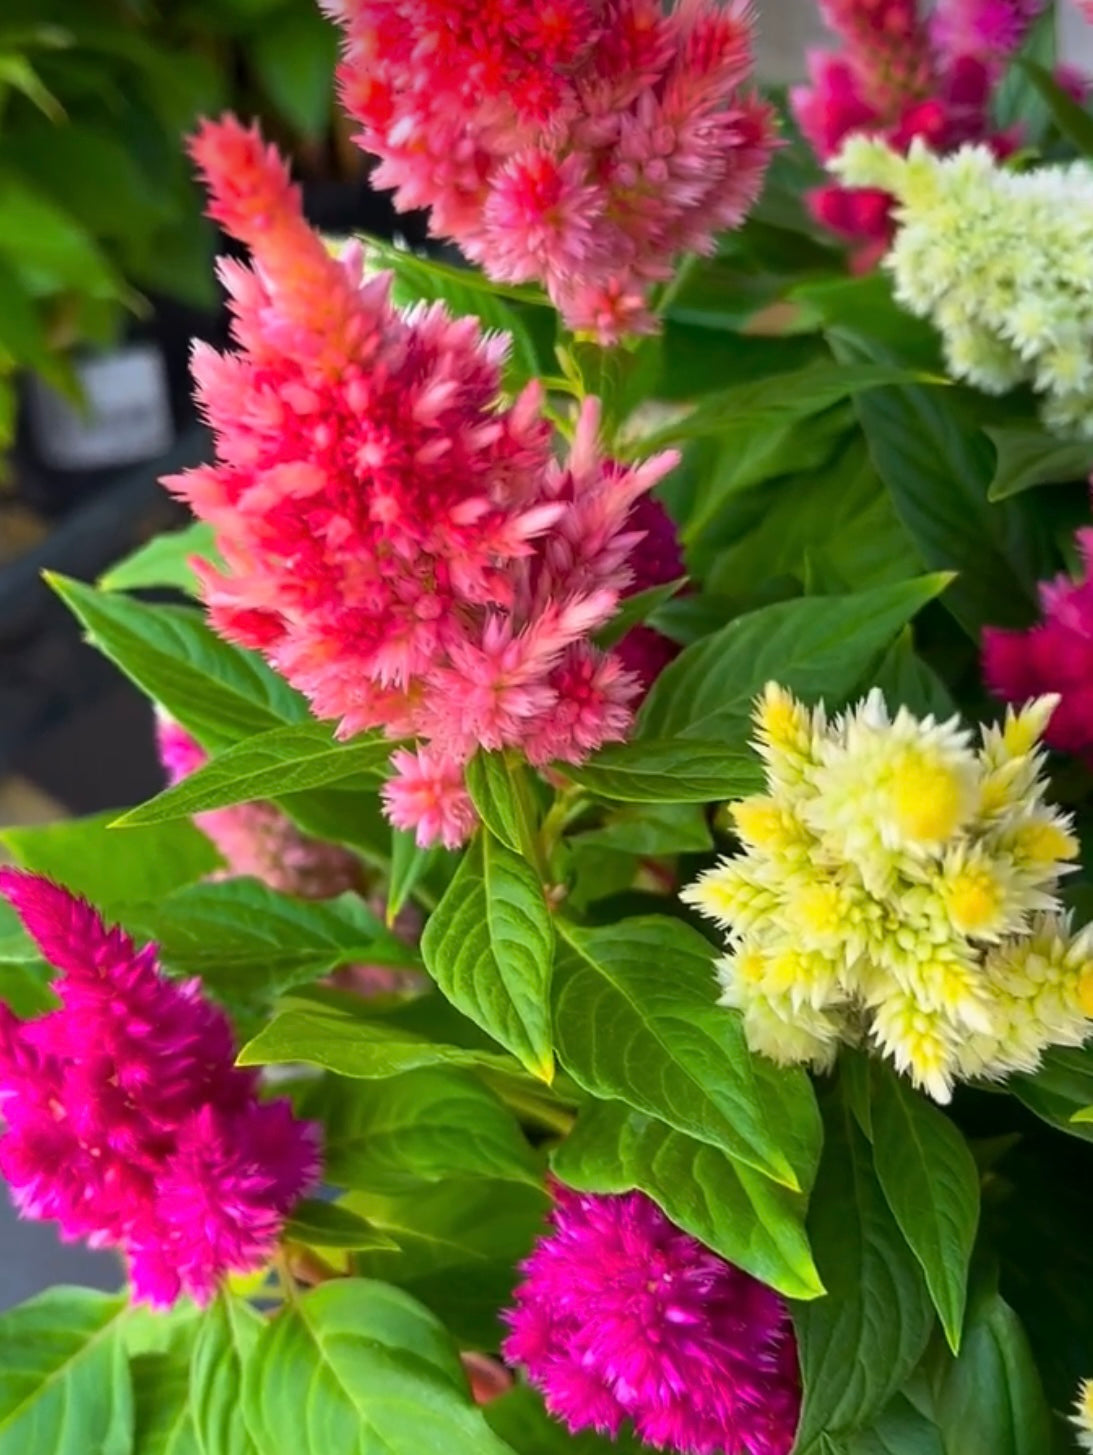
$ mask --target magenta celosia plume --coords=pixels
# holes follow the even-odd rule
[[[985,679],[993,692],[1007,702],[1019,703],[1050,692],[1061,698],[1044,733],[1045,743],[1058,750],[1080,756],[1093,769],[1093,529],[1080,530],[1077,539],[1084,566],[1084,575],[1076,581],[1065,575],[1041,585],[1042,621],[1025,632],[988,628],[983,633],[983,665]]]
[[[506,340],[485,335],[474,318],[453,319],[440,305],[399,312],[390,303],[387,275],[364,279],[359,250],[335,258],[305,222],[282,160],[231,118],[204,125],[192,148],[212,194],[211,215],[252,250],[254,269],[227,260],[220,273],[232,297],[236,351],[223,355],[199,345],[193,356],[197,395],[216,437],[217,461],[167,481],[214,530],[225,570],[199,565],[212,624],[230,640],[261,652],[346,737],[373,727],[426,746],[399,754],[389,800],[396,823],[417,829],[422,842],[460,843],[475,822],[460,770],[476,749],[518,748],[535,764],[579,761],[602,743],[624,737],[640,685],[615,656],[595,650],[590,636],[611,617],[634,577],[626,559],[642,535],[629,524],[633,505],[677,460],[672,452],[629,467],[602,456],[597,401],[584,404],[567,460],[556,460],[535,384],[506,406],[499,397]]]
[[[596,1197],[557,1187],[551,1227],[524,1266],[525,1279],[516,1292],[504,1354],[509,1362],[523,1366],[552,1413],[576,1431],[591,1427],[614,1437],[629,1420],[640,1438],[655,1448],[693,1455],[789,1455],[801,1404],[796,1347],[787,1307],[777,1294],[677,1229],[643,1193]]]
[[[224,859],[227,875],[255,877],[279,892],[305,899],[325,900],[360,887],[361,867],[356,857],[341,847],[302,834],[282,811],[269,802],[252,802],[196,814],[194,822],[207,835]],[[156,734],[160,760],[172,785],[180,781],[207,763],[207,754],[190,734],[168,715],[156,713]]]
[[[62,1005],[38,1019],[22,1023],[0,1002],[0,1108],[6,1128],[0,1141],[0,1167],[23,1216],[58,1222],[62,1236],[126,1254],[136,1296],[164,1307],[184,1293],[205,1302],[229,1273],[255,1271],[269,1259],[289,1209],[316,1179],[319,1165],[316,1130],[296,1120],[288,1101],[259,1102],[255,1074],[235,1067],[232,1032],[224,1014],[203,998],[198,982],[171,983],[158,970],[155,945],[138,951],[121,929],[108,929],[91,906],[42,877],[0,869],[0,886],[58,976],[53,985]]]
[[[811,84],[797,89],[790,96],[797,121],[819,159],[825,162],[837,154],[850,134],[863,132],[882,137],[903,152],[918,138],[936,151],[947,152],[969,142],[984,142],[1004,157],[1021,141],[1017,131],[1000,131],[991,120],[991,104],[1002,69],[1022,43],[1031,24],[1043,8],[1043,0],[941,0],[927,20],[916,0],[819,0],[824,19],[841,43],[839,52],[817,51],[809,57]],[[809,200],[816,219],[854,244],[857,267],[873,267],[891,240],[891,199],[883,192],[830,185],[813,191]]]
[[[772,112],[743,88],[752,76],[751,0],[683,0],[668,9],[651,0],[321,0],[347,34],[340,76],[345,106],[361,124],[360,144],[381,159],[374,182],[393,189],[399,208],[430,208],[433,234],[452,239],[493,278],[510,283],[542,282],[570,327],[612,343],[622,334],[650,329],[649,287],[671,276],[673,260],[682,252],[712,253],[717,232],[739,224],[756,198],[773,148]]]
[[[633,580],[627,594],[634,594],[682,580],[686,569],[675,525],[665,508],[649,495],[636,502],[629,519],[630,528],[644,532],[642,539],[631,551],[629,564],[633,573]],[[639,625],[628,632],[617,645],[616,652],[626,668],[638,679],[644,692],[648,691],[660,673],[680,653],[679,645],[650,626]]]

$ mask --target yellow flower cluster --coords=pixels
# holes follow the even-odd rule
[[[1084,1380],[1079,1388],[1078,1397],[1071,1421],[1078,1431],[1077,1440],[1081,1449],[1093,1455],[1093,1380]]]
[[[849,141],[831,168],[846,185],[881,188],[899,199],[895,214],[900,229],[885,264],[894,276],[897,299],[915,315],[931,319],[942,335],[950,372],[988,392],[1001,393],[1025,381],[1044,396],[1044,421],[1056,430],[1093,436],[1093,168],[1083,162],[1019,173],[1001,166],[987,147],[969,146],[942,159],[918,141],[904,157],[879,140],[858,136]]]
[[[903,708],[891,719],[880,691],[832,722],[772,683],[755,706],[756,747],[764,760],[768,791],[729,806],[743,851],[702,875],[682,897],[729,932],[729,953],[718,965],[723,1003],[741,1009],[750,1046],[781,1063],[832,1064],[839,1044],[869,1041],[939,1101],[948,1101],[954,1081],[1034,1070],[1046,1046],[1080,1044],[1093,1026],[1093,926],[1073,936],[1055,890],[1079,848],[1068,818],[1045,803],[1041,736],[1057,699],[1042,698],[983,732],[978,749],[956,721],[919,720]]]

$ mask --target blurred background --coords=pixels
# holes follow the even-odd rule
[[[159,476],[201,459],[206,441],[189,402],[185,360],[190,338],[223,339],[225,322],[211,264],[221,242],[204,218],[181,141],[198,116],[226,108],[261,119],[264,131],[292,157],[311,220],[330,231],[356,230],[423,243],[422,219],[399,217],[368,187],[368,165],[334,106],[335,32],[311,0],[4,0],[0,7],[0,828],[119,807],[149,796],[161,786],[147,705],[102,658],[80,643],[73,620],[40,580],[44,569],[93,580],[144,540],[183,518],[158,485]],[[48,1226],[18,1223],[0,1194],[0,1309],[58,1280],[112,1286],[118,1279],[112,1259],[57,1245]],[[813,0],[759,0],[761,76],[779,84],[801,74],[806,47],[822,35]],[[1093,31],[1066,2],[1059,7],[1060,56],[1093,67]]]

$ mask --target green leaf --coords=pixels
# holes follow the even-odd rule
[[[425,1069],[377,1082],[349,1083],[339,1078],[326,1078],[306,1089],[299,1103],[299,1114],[323,1124],[324,1175],[334,1186],[378,1192],[402,1192],[424,1183],[438,1183],[450,1178],[481,1177],[541,1185],[541,1165],[508,1108],[474,1077],[456,1070]]]
[[[278,727],[239,742],[155,798],[117,818],[115,827],[126,829],[181,819],[238,803],[252,802],[284,794],[296,794],[352,779],[382,777],[389,765],[391,746],[390,740],[363,734],[343,743],[337,740],[329,723],[314,722]]]
[[[742,751],[750,734],[750,715],[755,697],[771,679],[811,701],[822,698],[831,709],[848,700],[893,638],[922,607],[946,589],[952,578],[939,573],[853,595],[792,600],[752,612],[685,650],[658,678],[639,715],[638,741],[682,737],[724,741]]]
[[[278,995],[299,984],[319,977],[342,965],[358,963],[411,967],[417,964],[413,951],[385,929],[359,898],[350,894],[329,901],[307,902],[277,893],[258,881],[246,878],[192,886],[173,894],[157,906],[139,912],[160,948],[164,962],[179,975],[198,975],[210,991],[234,1009],[263,1010]]]
[[[1093,445],[1089,441],[1063,440],[1032,424],[986,427],[984,431],[995,447],[998,458],[987,497],[992,501],[1001,501],[1038,485],[1086,480],[1093,471]]]
[[[1051,1447],[1051,1417],[1031,1348],[1020,1320],[994,1288],[974,1301],[965,1330],[961,1353],[955,1361],[942,1355],[932,1362],[933,1417],[942,1432],[945,1450],[953,1455],[1045,1455]]]
[[[197,580],[189,563],[192,556],[213,562],[217,559],[212,528],[205,523],[196,522],[185,528],[157,536],[114,565],[99,579],[98,588],[103,591],[124,591],[153,588],[171,588],[193,595],[197,595]]]
[[[51,291],[72,288],[95,298],[114,299],[123,296],[126,286],[88,232],[65,210],[13,173],[4,171],[0,176],[0,216],[4,219],[0,233],[0,254],[5,254],[36,291]]]
[[[827,359],[789,373],[778,374],[736,385],[717,394],[703,396],[702,402],[684,419],[641,441],[643,454],[679,440],[720,433],[727,427],[772,426],[821,412],[858,393],[885,386],[908,383],[923,376],[902,366],[869,363],[840,365]],[[930,382],[947,383],[942,377]]]
[[[364,1218],[339,1204],[310,1199],[297,1203],[285,1225],[285,1235],[288,1239],[318,1248],[371,1251],[396,1249],[398,1245],[395,1241],[374,1227]]]
[[[1066,91],[1062,88],[1050,71],[1027,57],[1018,59],[1017,63],[1028,76],[1048,107],[1055,125],[1063,136],[1072,143],[1083,157],[1093,157],[1093,117]]]
[[[125,1333],[130,1355],[130,1367],[135,1407],[135,1439],[132,1455],[201,1455],[189,1403],[189,1374],[191,1357],[200,1322],[195,1309],[182,1306],[164,1314],[148,1314],[148,1337],[134,1338],[134,1324],[144,1311],[130,1311]]]
[[[874,463],[891,494],[895,508],[929,569],[959,572],[944,598],[945,605],[976,641],[984,623],[1024,626],[1032,613],[1037,577],[1046,574],[1045,527],[1020,499],[991,504],[987,493],[994,470],[994,449],[979,426],[979,399],[959,389],[941,391],[913,387],[880,390],[858,398],[857,408]]]
[[[575,1435],[548,1414],[539,1395],[526,1386],[519,1386],[484,1406],[484,1414],[492,1429],[506,1441],[518,1455],[648,1455],[648,1447],[642,1445],[624,1427],[617,1438],[608,1438],[587,1430]]]
[[[88,818],[0,831],[0,840],[21,867],[52,878],[76,894],[86,897],[106,918],[135,903],[156,903],[173,891],[204,878],[222,863],[209,840],[187,821],[142,828],[128,835],[111,828],[117,812],[109,812]]]
[[[249,52],[260,82],[279,111],[299,132],[309,139],[321,139],[330,128],[334,73],[338,52],[337,32],[323,15],[308,8],[290,6],[264,21],[249,42]]]
[[[391,829],[391,847],[386,914],[388,926],[392,925],[420,882],[425,878],[444,850],[435,845],[427,849],[419,848],[413,832]]]
[[[1062,1131],[1086,1141],[1093,1141],[1093,1124],[1078,1115],[1093,1104],[1093,1045],[1079,1048],[1054,1047],[1045,1052],[1040,1069],[1032,1076],[1018,1075],[1010,1078],[1006,1086],[1020,1101],[1044,1121]]]
[[[623,598],[614,616],[596,635],[597,645],[606,650],[616,645],[634,628],[642,624],[659,608],[679,593],[687,584],[688,578],[684,576],[674,581],[646,589]]]
[[[601,827],[581,833],[572,839],[574,849],[595,848],[606,849],[635,856],[650,856],[706,852],[713,848],[713,839],[704,810],[697,804],[665,804],[620,808],[611,812]]]
[[[618,1100],[714,1147],[790,1188],[809,1187],[819,1149],[819,1120],[810,1083],[803,1072],[778,1068],[749,1052],[738,1015],[717,1005],[712,946],[685,923],[664,917],[632,918],[606,929],[585,929],[559,919],[559,952],[555,970],[555,1039],[559,1057],[576,1082],[595,1097]]]
[[[554,940],[552,924],[540,881],[530,866],[484,829],[473,840],[444,896],[427,923],[420,947],[428,971],[450,1002],[515,1055],[531,1073],[548,1082],[553,1078],[550,1008],[550,985]]]
[[[194,1426],[200,1455],[258,1455],[257,1449],[246,1428],[239,1399],[244,1367],[252,1355],[266,1322],[246,1304],[224,1289],[203,1314],[193,1352],[190,1371],[190,1400]]]
[[[36,945],[24,929],[18,916],[6,899],[0,897],[0,997],[20,1018],[31,1018],[56,1007],[57,1001],[49,987],[53,972],[42,958]]]
[[[871,1428],[850,1437],[845,1445],[831,1446],[840,1455],[948,1455],[937,1427],[928,1417],[922,1414],[904,1396],[897,1396]]]
[[[58,1287],[0,1315],[0,1455],[90,1455],[132,1455],[134,1433],[133,1397],[122,1331],[124,1300],[85,1289]]]
[[[790,1298],[811,1299],[823,1293],[804,1229],[805,1196],[786,1189],[708,1144],[687,1136],[619,1102],[594,1102],[584,1107],[574,1130],[556,1150],[551,1163],[560,1180],[582,1191],[613,1194],[639,1189],[655,1201],[672,1221],[729,1260]]]
[[[278,1014],[239,1052],[239,1065],[313,1064],[342,1075],[366,1080],[381,1079],[421,1068],[446,1065],[473,1068],[484,1065],[506,1073],[516,1066],[507,1056],[460,1046],[437,1043],[398,1024],[387,1024],[384,1017],[368,1017],[338,1006],[317,1003],[295,1006]]]
[[[542,1190],[510,1182],[502,1183],[477,1178],[468,1181],[450,1180],[441,1185],[425,1186],[399,1195],[354,1191],[343,1201],[397,1241],[399,1251],[358,1254],[354,1262],[362,1275],[391,1281],[420,1300],[442,1321],[463,1347],[487,1351],[498,1349],[503,1329],[498,1312],[511,1304],[512,1289],[520,1277],[518,1265],[527,1257],[536,1236],[541,1233],[550,1201]]]
[[[933,1321],[930,1299],[921,1271],[889,1208],[874,1170],[871,1150],[843,1094],[838,1089],[825,1103],[825,1147],[807,1221],[813,1252],[827,1296],[794,1308],[805,1397],[794,1455],[825,1452],[824,1439],[867,1428],[903,1384],[925,1349]]]
[[[909,627],[897,639],[876,672],[875,685],[880,688],[890,709],[904,706],[921,718],[932,714],[938,721],[946,721],[958,711],[946,685],[927,663],[915,652],[913,632]]]
[[[101,592],[68,578],[47,574],[48,581],[85,628],[89,640],[146,694],[159,703],[212,752],[275,727],[312,721],[307,703],[255,655],[228,645],[210,631],[196,609],[147,605],[129,597]]]
[[[581,765],[559,765],[559,770],[598,796],[611,801],[646,804],[706,803],[739,797],[756,790],[762,783],[761,765],[753,753],[743,747],[734,747],[714,738],[676,737],[667,734],[604,747]]]
[[[377,1283],[356,1279],[334,1281],[310,1292],[280,1312],[263,1332],[245,1368],[242,1397],[245,1417],[261,1455],[423,1455],[512,1455],[510,1447],[493,1435],[471,1398],[459,1358],[445,1331],[420,1305],[399,1290]]]
[[[510,760],[505,753],[480,751],[468,763],[466,773],[467,788],[477,811],[490,833],[504,845],[516,853],[522,853],[534,831],[534,826],[528,820],[526,788],[519,780],[526,771],[521,765]]]
[[[971,1255],[978,1227],[980,1204],[979,1176],[975,1161],[962,1134],[949,1119],[886,1065],[874,1066],[872,1110],[874,1158],[877,1175],[893,1215],[918,1260],[950,1346],[959,1352]]]

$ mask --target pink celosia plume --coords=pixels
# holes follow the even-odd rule
[[[327,843],[301,833],[282,811],[269,802],[252,802],[196,814],[194,822],[207,835],[224,859],[228,876],[254,876],[278,892],[301,898],[320,900],[334,897],[361,886],[361,865],[354,855],[336,844]],[[204,766],[207,756],[199,744],[178,723],[163,713],[156,713],[156,734],[160,760],[172,785]]]
[[[473,824],[467,799],[454,789],[459,769],[478,748],[520,748],[532,762],[574,761],[626,732],[638,684],[614,657],[593,650],[588,639],[612,615],[633,577],[626,557],[642,536],[629,522],[634,503],[676,463],[670,452],[629,468],[602,456],[597,401],[584,404],[568,459],[556,460],[536,385],[502,405],[500,370],[507,343],[436,306],[399,313],[390,303],[387,276],[363,280],[359,253],[332,256],[301,220],[298,197],[277,154],[232,119],[204,126],[193,146],[212,195],[211,213],[251,248],[255,266],[221,265],[234,305],[236,351],[223,356],[199,345],[193,359],[198,398],[215,432],[217,460],[166,482],[214,529],[226,570],[200,566],[211,622],[228,639],[259,651],[347,736],[378,727],[394,738],[425,740],[427,753],[414,768],[407,754],[388,801],[405,827],[416,804],[428,815],[428,838],[453,843]]]
[[[36,1020],[22,1023],[0,1002],[0,1103],[6,1128],[0,1143],[0,1165],[23,1216],[59,1222],[62,1236],[126,1253],[136,1296],[164,1307],[184,1293],[205,1302],[228,1274],[259,1269],[272,1253],[286,1214],[318,1176],[316,1131],[295,1119],[288,1102],[259,1102],[255,1073],[235,1068],[232,1032],[224,1014],[203,998],[198,982],[172,983],[159,972],[154,945],[139,951],[120,929],[108,929],[90,906],[44,878],[4,868],[0,886],[59,978],[53,984],[62,1006]]]
[[[1020,143],[1017,131],[999,131],[990,114],[995,88],[1004,67],[1023,42],[1029,28],[1043,8],[1043,0],[941,0],[927,20],[916,0],[819,0],[824,19],[842,45],[838,52],[818,51],[809,56],[810,85],[797,88],[790,97],[798,123],[820,161],[826,162],[838,153],[849,135],[862,132],[883,137],[896,149],[905,152],[916,138],[927,142],[933,151],[946,152],[970,142],[984,142],[1005,157]],[[891,239],[891,199],[883,192],[829,184],[813,192],[808,200],[818,221],[854,244],[856,267],[873,267]]]
[[[647,303],[650,286],[670,276],[674,257],[685,252],[710,253],[717,231],[740,224],[758,194],[774,142],[770,109],[744,90],[753,69],[751,0],[683,0],[666,11],[657,0],[440,0],[322,0],[346,34],[340,77],[345,105],[361,125],[360,144],[381,159],[375,184],[394,189],[397,207],[431,209],[433,234],[452,239],[493,278],[512,283],[542,282],[571,328],[595,334],[604,342],[653,327]]]
[[[557,1188],[551,1231],[540,1240],[524,1268],[525,1279],[516,1292],[504,1354],[509,1362],[523,1366],[553,1413],[575,1431],[591,1427],[615,1437],[627,1420],[653,1448],[698,1455],[790,1455],[801,1400],[795,1343],[787,1307],[779,1296],[678,1229],[641,1192],[605,1198]]]
[[[1078,532],[1078,543],[1085,571],[1078,581],[1064,575],[1040,587],[1043,620],[1026,632],[987,628],[983,635],[983,666],[985,679],[993,692],[1007,702],[1019,703],[1050,692],[1061,697],[1043,736],[1048,746],[1081,757],[1093,768],[1093,528]]]

